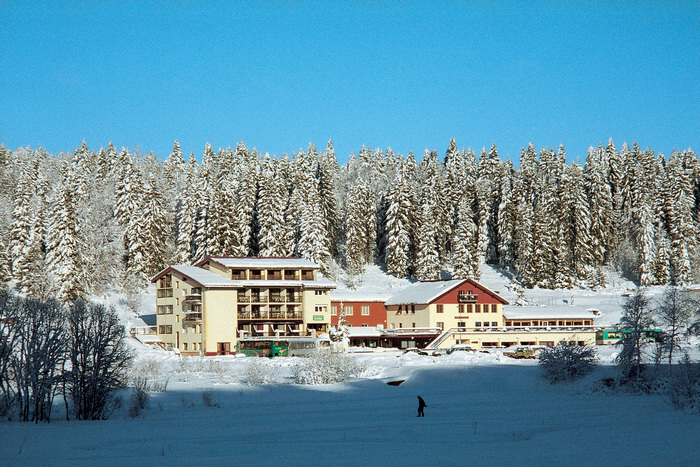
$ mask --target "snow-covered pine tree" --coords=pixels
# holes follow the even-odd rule
[[[641,248],[639,266],[639,280],[641,287],[655,284],[654,268],[656,257],[655,229],[652,206],[650,203],[642,203],[639,208],[638,217],[639,224],[638,229],[638,238],[637,243]]]
[[[438,251],[437,238],[438,227],[433,215],[433,208],[428,202],[424,202],[421,208],[421,213],[420,226],[417,233],[417,240],[418,246],[414,260],[415,266],[415,272],[417,279],[421,281],[436,280],[440,279],[440,271],[441,269]]]
[[[407,180],[403,169],[396,177],[388,196],[388,206],[386,218],[386,228],[387,244],[385,252],[385,260],[388,273],[396,277],[403,278],[408,276],[411,258],[413,225],[415,220],[413,192]]]
[[[138,234],[143,245],[143,265],[142,269],[147,278],[152,277],[166,266],[166,244],[164,240],[168,235],[168,228],[165,201],[157,183],[155,176],[151,174],[147,183],[144,187],[141,208],[141,215],[138,228]]]
[[[259,228],[258,241],[259,257],[275,257],[284,256],[288,253],[285,247],[284,240],[287,235],[284,213],[288,200],[288,193],[278,162],[266,155],[262,165],[260,180],[260,187],[257,210],[257,216]]]
[[[501,194],[501,200],[498,211],[498,231],[499,245],[498,247],[499,267],[506,269],[513,267],[514,262],[515,248],[514,242],[515,236],[517,213],[517,205],[514,194],[515,180],[516,173],[512,165],[510,158],[508,158],[505,164],[502,165],[500,178]]]
[[[55,278],[56,285],[58,289],[57,298],[63,302],[71,302],[84,295],[85,291],[84,282],[84,270],[81,255],[81,246],[79,241],[78,222],[76,215],[74,198],[75,186],[69,175],[66,167],[63,178],[53,210],[52,221],[49,227],[49,242],[47,256],[50,271]]]
[[[194,189],[196,177],[196,161],[192,155],[190,161],[185,168],[185,184],[186,188],[179,195],[176,205],[176,230],[177,234],[175,260],[179,264],[192,264],[195,252],[194,246],[195,246],[197,207],[196,192]]]
[[[590,239],[592,243],[593,267],[605,265],[611,253],[613,211],[612,198],[604,161],[604,151],[601,144],[597,149],[590,147],[587,161],[584,168],[586,185],[589,200],[590,222]]]
[[[373,203],[373,195],[369,186],[364,180],[359,179],[350,192],[351,203],[347,206],[346,229],[346,247],[347,263],[350,274],[354,275],[361,274],[366,264],[371,264],[374,259],[374,250],[376,242],[376,207]]]
[[[471,208],[472,201],[463,196],[458,206],[457,221],[457,227],[452,255],[452,262],[454,270],[454,277],[462,279],[468,278],[478,280],[480,276],[480,272],[478,258],[476,252],[477,227],[473,219],[473,214]]]
[[[567,170],[567,186],[565,187],[570,208],[570,216],[572,220],[571,235],[569,239],[572,265],[579,282],[585,282],[589,279],[593,265],[593,244],[591,240],[591,220],[588,200],[585,189],[582,169],[578,163],[573,163]]]

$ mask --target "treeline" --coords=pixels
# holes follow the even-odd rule
[[[42,150],[0,148],[0,254],[0,274],[15,281],[20,291],[44,299],[55,297],[63,301],[119,287],[137,291],[160,269],[171,263],[193,263],[207,255],[258,256],[301,256],[320,263],[325,273],[337,280],[343,271],[356,278],[367,264],[378,264],[393,276],[430,280],[445,276],[478,278],[480,263],[489,263],[511,271],[521,286],[555,288],[579,285],[594,287],[606,284],[605,271],[613,269],[643,285],[690,283],[700,279],[700,253],[697,245],[700,222],[700,165],[693,151],[674,152],[668,158],[626,143],[618,151],[613,143],[590,148],[585,163],[568,163],[564,147],[535,149],[532,143],[522,150],[518,167],[500,158],[495,145],[477,155],[472,149],[460,149],[452,139],[443,157],[427,149],[421,160],[385,150],[363,148],[340,167],[331,141],[322,152],[311,143],[307,150],[276,158],[247,149],[243,143],[216,151],[207,143],[200,164],[192,153],[186,160],[177,141],[166,160],[109,146],[93,151],[84,143],[71,154],[50,155]]]

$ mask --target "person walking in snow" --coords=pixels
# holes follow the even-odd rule
[[[418,413],[417,417],[424,417],[424,407],[428,407],[422,397],[418,396],[417,395],[419,403],[418,409]]]

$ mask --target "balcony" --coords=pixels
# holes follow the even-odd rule
[[[459,294],[458,297],[458,302],[461,303],[476,303],[477,301],[477,295],[473,294]]]
[[[186,311],[184,312],[185,316],[184,316],[182,321],[184,325],[191,324],[201,324],[202,322],[202,315],[201,310],[199,311]]]
[[[190,294],[185,294],[184,298],[184,302],[201,302],[202,298],[202,297],[201,293],[188,293]]]
[[[280,311],[238,311],[237,316],[239,320],[261,320],[265,321],[274,320],[302,320],[302,313],[299,311],[286,311],[288,312]]]
[[[238,295],[237,298],[237,302],[240,303],[250,303],[251,299],[251,297],[250,296],[242,295]]]

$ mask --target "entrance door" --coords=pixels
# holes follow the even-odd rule
[[[230,342],[220,342],[218,343],[217,344],[217,354],[220,355],[228,355],[230,352]]]

